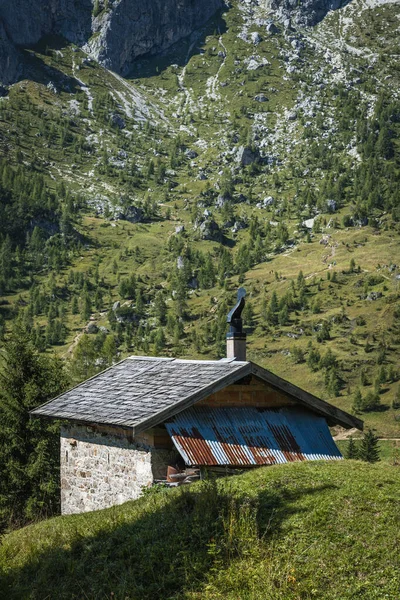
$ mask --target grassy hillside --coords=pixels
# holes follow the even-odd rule
[[[399,549],[400,537],[400,471],[393,467],[368,465],[351,460],[336,463],[292,464],[259,469],[215,483],[201,482],[188,488],[150,494],[136,501],[106,510],[75,516],[60,517],[28,527],[5,536],[0,552],[0,596],[11,600],[56,598],[60,599],[171,600],[220,599],[235,600],[356,599],[380,600],[398,597],[400,565]]]
[[[293,382],[349,411],[356,392],[378,395],[379,403],[362,417],[383,436],[398,437],[400,413],[399,353],[400,343],[400,215],[398,191],[400,174],[399,5],[355,0],[312,29],[287,31],[278,23],[276,33],[268,33],[266,9],[233,0],[231,8],[161,58],[141,61],[126,80],[99,66],[82,51],[60,39],[48,39],[25,55],[31,77],[12,86],[7,96],[0,99],[0,152],[7,158],[0,162],[0,335],[7,335],[18,314],[32,330],[37,349],[71,358],[83,341],[77,361],[89,365],[73,375],[80,380],[126,354],[163,354],[183,357],[218,358],[224,354],[225,316],[239,284],[247,288],[250,307],[246,314],[250,358]],[[237,158],[241,146],[247,146],[260,156],[251,164],[243,166]],[[140,224],[127,221],[125,213],[132,207],[141,211]],[[111,308],[119,300],[126,318],[118,323]],[[97,335],[84,336],[89,321],[105,329]],[[275,292],[278,300],[275,312],[268,311]],[[125,284],[134,274],[136,281],[131,290]],[[215,235],[203,234],[212,223]]]

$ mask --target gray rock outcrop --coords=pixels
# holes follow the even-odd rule
[[[259,161],[260,157],[257,148],[253,151],[250,147],[244,146],[240,146],[237,152],[236,159],[239,164],[243,166],[247,166],[251,164]]]
[[[203,25],[219,9],[223,7],[223,0],[149,0],[145,3],[140,0],[109,0],[107,10],[103,10],[94,18],[93,13],[93,0],[0,0],[0,82],[11,83],[18,76],[19,56],[18,47],[24,48],[35,45],[44,35],[62,35],[66,40],[81,46],[104,66],[124,76],[129,72],[136,58],[145,55],[156,55]],[[104,3],[100,0],[100,8],[104,7]]]
[[[329,11],[338,9],[348,4],[350,0],[302,0],[302,3],[297,0],[264,0],[265,7],[274,12],[274,17],[284,23],[286,28],[290,28],[290,21],[297,25],[308,26],[312,26],[317,24],[326,16]]]

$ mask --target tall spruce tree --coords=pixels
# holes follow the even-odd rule
[[[377,437],[370,428],[368,429],[361,441],[358,454],[358,458],[364,461],[371,463],[378,462],[380,459],[379,442]]]
[[[27,330],[18,322],[4,346],[0,376],[0,527],[18,524],[55,513],[59,504],[59,437],[58,426],[53,423],[47,423],[40,419],[30,417],[29,411],[57,395],[65,388],[67,383],[62,364],[59,359],[41,356],[34,347]]]

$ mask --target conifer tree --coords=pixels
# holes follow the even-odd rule
[[[154,349],[155,355],[159,355],[165,347],[166,341],[163,329],[161,326],[157,331],[154,340]]]
[[[58,426],[30,416],[30,411],[63,391],[67,383],[62,364],[60,360],[39,355],[32,344],[29,332],[18,322],[4,346],[4,363],[0,373],[0,527],[8,523],[21,524],[27,520],[52,514],[58,510],[58,463],[59,459],[58,452],[59,435]]]
[[[392,408],[396,410],[400,408],[400,386],[398,386],[398,387],[392,402]]]
[[[267,317],[270,324],[277,324],[278,320],[277,316],[278,306],[278,300],[276,292],[274,291],[271,297],[268,309]]]
[[[380,460],[379,453],[380,455],[379,447],[379,443],[378,439],[375,435],[371,429],[368,429],[361,441],[359,449],[358,456],[363,461],[371,463],[377,462]]]
[[[352,408],[353,410],[356,414],[362,411],[363,409],[363,398],[360,390],[358,389],[355,394],[353,400]]]
[[[350,437],[345,457],[348,459],[357,459],[358,457],[358,449],[353,439],[353,437]]]

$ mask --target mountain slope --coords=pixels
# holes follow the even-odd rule
[[[28,78],[12,86],[0,103],[1,192],[0,255],[0,322],[7,331],[18,312],[32,329],[37,347],[69,357],[84,349],[87,361],[76,379],[126,353],[152,353],[204,358],[223,356],[227,312],[239,284],[248,289],[249,356],[257,362],[349,411],[358,388],[373,408],[361,415],[383,435],[398,437],[398,385],[400,248],[399,227],[400,115],[399,26],[400,4],[356,0],[330,13],[314,28],[285,24],[264,5],[238,2],[160,57],[145,56],[135,64],[128,80],[102,67],[79,47],[51,36],[24,54]],[[91,332],[103,327],[97,335],[84,335],[90,322]]]

